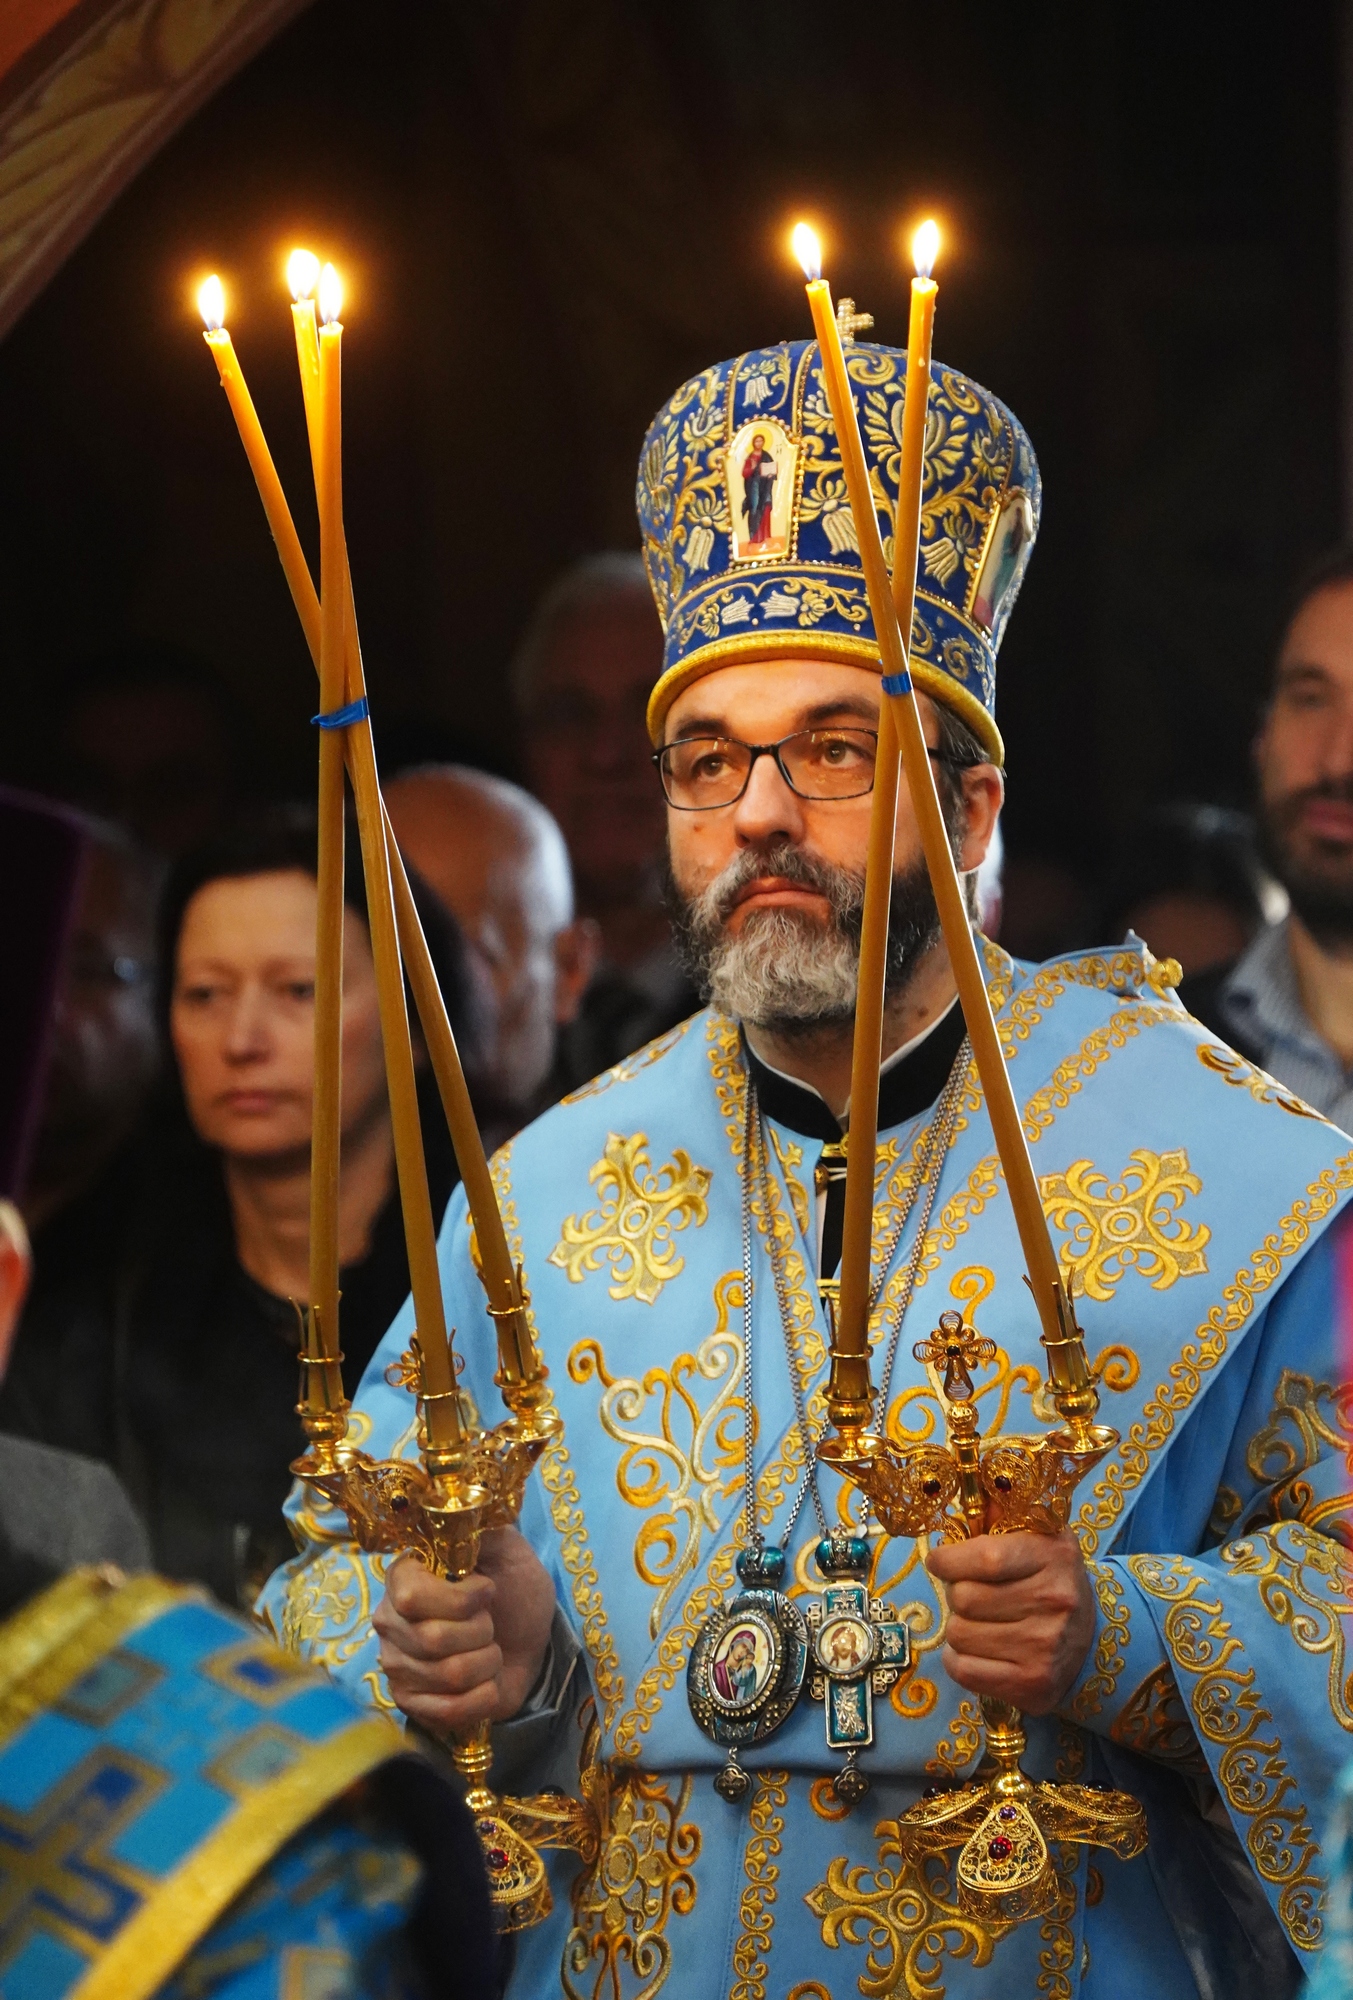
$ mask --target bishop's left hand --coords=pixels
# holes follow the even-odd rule
[[[926,1560],[930,1574],[945,1585],[950,1611],[942,1663],[953,1680],[971,1692],[1008,1702],[1035,1716],[1055,1709],[1079,1674],[1093,1639],[1096,1622],[1095,1599],[1075,1535],[1067,1530],[1055,1538],[1024,1532],[945,1544],[931,1551]]]

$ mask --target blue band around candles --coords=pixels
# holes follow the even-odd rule
[[[322,729],[342,729],[365,720],[369,715],[369,701],[364,697],[332,711],[317,714],[311,718],[312,724]]]
[[[904,695],[912,692],[912,682],[909,671],[905,667],[899,675],[884,675],[881,680],[884,693],[890,696]]]

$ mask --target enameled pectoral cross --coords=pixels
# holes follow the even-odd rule
[[[832,1785],[842,1805],[851,1806],[867,1793],[871,1781],[856,1765],[860,1751],[871,1746],[874,1740],[873,1697],[888,1692],[910,1663],[910,1632],[884,1600],[870,1597],[866,1583],[870,1554],[867,1538],[839,1530],[819,1544],[815,1559],[826,1581],[822,1598],[806,1609],[811,1661],[810,1698],[824,1703],[828,1749],[846,1754],[846,1763]]]

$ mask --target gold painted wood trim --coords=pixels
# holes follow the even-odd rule
[[[111,0],[111,4],[76,7],[0,81],[0,337],[7,332],[128,182],[188,116],[310,0]]]
[[[62,1577],[0,1628],[0,1748],[7,1744],[29,1721],[55,1704],[86,1672],[139,1627],[177,1604],[201,1600],[204,1594],[149,1574],[126,1579],[114,1570],[84,1568]]]
[[[296,1832],[360,1778],[405,1748],[401,1731],[381,1717],[354,1720],[341,1734],[309,1749],[290,1769],[243,1800],[221,1825],[174,1870],[70,1991],[69,2000],[146,2000],[169,1978],[233,1900]]]

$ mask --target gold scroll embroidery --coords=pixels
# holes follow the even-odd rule
[[[610,1297],[617,1301],[633,1297],[652,1305],[666,1285],[682,1271],[685,1261],[672,1246],[673,1232],[706,1221],[711,1170],[693,1164],[685,1149],[675,1148],[670,1162],[655,1173],[651,1171],[646,1134],[608,1134],[602,1157],[587,1176],[600,1197],[600,1208],[563,1221],[560,1240],[549,1254],[548,1262],[565,1270],[571,1282],[579,1283],[605,1259],[611,1270]]]
[[[1353,1541],[1353,1529],[1340,1519],[1353,1509],[1353,1495],[1347,1490],[1319,1500],[1307,1476],[1327,1448],[1344,1459],[1346,1474],[1345,1489],[1353,1480],[1353,1383],[1330,1385],[1298,1371],[1284,1369],[1279,1379],[1268,1421],[1251,1439],[1246,1452],[1247,1470],[1266,1490],[1246,1516],[1245,1532],[1281,1519],[1294,1519]],[[1238,1495],[1234,1513],[1221,1526],[1223,1533],[1242,1513]]]
[[[692,1016],[653,1040],[608,1070],[563,1097],[561,1103],[570,1105],[603,1093],[616,1084],[631,1081],[644,1070],[661,1060],[684,1038],[696,1017]]]
[[[573,1922],[562,1955],[561,1986],[571,2000],[651,2000],[668,1978],[672,1949],[666,1933],[671,1917],[688,1915],[696,1903],[696,1887],[691,1868],[701,1849],[699,1826],[683,1820],[694,1782],[689,1774],[682,1780],[675,1799],[661,1778],[600,1757],[600,1734],[594,1718],[587,1725],[580,1768],[582,1793],[597,1809],[601,1837],[597,1859],[580,1873],[572,1890]]]
[[[728,2000],[766,2000],[767,1956],[771,1949],[779,1869],[774,1858],[780,1854],[785,1821],[780,1810],[787,1804],[789,1773],[768,1771],[758,1773],[749,1815],[751,1829],[744,1856],[745,1885],[739,1904],[739,1935],[733,1949],[734,1980]]]
[[[625,1448],[615,1474],[621,1499],[648,1514],[634,1542],[634,1563],[640,1578],[657,1592],[649,1617],[649,1638],[656,1638],[674,1593],[698,1564],[703,1528],[718,1528],[717,1501],[728,1498],[741,1484],[742,1445],[739,1394],[743,1370],[740,1343],[729,1331],[731,1312],[742,1310],[742,1274],[730,1271],[715,1285],[716,1328],[694,1354],[677,1355],[668,1368],[651,1368],[641,1381],[610,1374],[600,1342],[586,1339],[571,1349],[567,1364],[570,1378],[579,1384],[597,1377],[603,1386],[599,1415],[605,1433]],[[636,1429],[648,1400],[660,1395],[657,1431]],[[696,1377],[718,1388],[703,1411],[688,1385]]]
[[[1192,1226],[1178,1213],[1186,1196],[1201,1193],[1202,1181],[1190,1168],[1184,1148],[1158,1154],[1145,1149],[1134,1150],[1121,1180],[1112,1183],[1086,1159],[1073,1163],[1064,1174],[1041,1177],[1040,1188],[1046,1213],[1070,1238],[1061,1259],[1070,1270],[1078,1291],[1106,1303],[1129,1266],[1150,1281],[1154,1290],[1166,1290],[1181,1278],[1206,1274],[1208,1268],[1204,1252],[1212,1234],[1206,1225]]]
[[[1036,1990],[1048,2000],[1071,2000],[1075,1970],[1075,1921],[1078,1899],[1076,1877],[1080,1858],[1076,1849],[1068,1844],[1057,1844],[1052,1854],[1057,1884],[1054,1905],[1040,1923],[1040,1938],[1045,1948],[1039,1955],[1040,1971]]]
[[[1129,1556],[1129,1568],[1149,1594],[1169,1603],[1163,1633],[1176,1671],[1193,1677],[1188,1693],[1196,1732],[1221,1750],[1215,1773],[1232,1813],[1241,1825],[1249,1855],[1260,1877],[1277,1890],[1277,1913],[1293,1946],[1304,1953],[1318,1949],[1322,1938],[1320,1851],[1253,1669],[1244,1665],[1244,1644],[1233,1633],[1220,1601],[1203,1597],[1204,1581],[1181,1557]]]
[[[1221,1551],[1221,1560],[1232,1574],[1256,1578],[1260,1602],[1278,1626],[1288,1631],[1297,1645],[1310,1656],[1329,1655],[1328,1691],[1332,1715],[1345,1730],[1353,1733],[1353,1679],[1344,1676],[1347,1621],[1353,1616],[1353,1559],[1338,1541],[1291,1520],[1262,1535],[1235,1541]]]
[[[1071,1099],[1108,1059],[1115,1050],[1122,1048],[1146,1026],[1179,1019],[1179,1009],[1171,1004],[1133,1004],[1114,1014],[1107,1023],[1086,1037],[1077,1051],[1058,1065],[1047,1085],[1034,1094],[1024,1109],[1023,1127],[1027,1141],[1037,1142],[1054,1121],[1057,1112],[1067,1107]]]
[[[591,1681],[602,1703],[603,1727],[608,1728],[624,1699],[625,1683],[606,1613],[597,1570],[590,1546],[578,1485],[566,1443],[562,1439],[543,1454],[539,1464],[539,1476],[547,1494],[552,1522],[560,1540],[560,1557],[570,1577],[571,1591],[591,1665]],[[513,1257],[524,1269],[522,1236],[511,1185],[511,1143],[496,1152],[491,1162],[491,1175]],[[527,1315],[534,1339],[540,1344],[539,1327],[526,1289]],[[552,1393],[547,1394],[547,1407],[555,1409]]]
[[[804,1899],[820,1923],[823,1943],[835,1950],[843,1943],[868,1947],[865,1969],[857,1984],[868,2000],[889,2000],[904,1994],[908,2000],[943,2000],[942,1970],[945,1957],[951,1955],[978,1970],[989,1964],[1002,1928],[973,1919],[960,1910],[943,1857],[932,1857],[923,1874],[902,1858],[895,1822],[882,1821],[876,1830],[880,1840],[876,1864],[851,1866],[845,1856],[831,1860],[825,1878]],[[900,1862],[896,1871],[885,1865],[892,1860]]]
[[[976,1701],[964,1698],[950,1727],[949,1735],[940,1739],[936,1747],[936,1755],[927,1761],[926,1772],[949,1782],[957,1782],[980,1749],[982,1741],[981,1710]]]
[[[1121,1583],[1112,1569],[1091,1560],[1086,1565],[1099,1602],[1100,1624],[1095,1653],[1094,1672],[1084,1683],[1072,1703],[1072,1712],[1080,1720],[1085,1720],[1102,1710],[1104,1701],[1113,1695],[1130,1638],[1130,1612]]]
[[[1160,1762],[1179,1766],[1196,1775],[1207,1775],[1208,1767],[1195,1735],[1171,1666],[1163,1662],[1134,1690],[1109,1729],[1112,1740],[1129,1749]]]
[[[1222,1303],[1214,1306],[1171,1366],[1169,1380],[1160,1384],[1143,1409],[1143,1420],[1131,1426],[1079,1513],[1075,1526],[1086,1555],[1096,1552],[1101,1533],[1112,1525],[1124,1507],[1126,1493],[1139,1485],[1149,1467],[1150,1456],[1171,1435],[1177,1418],[1187,1409],[1199,1391],[1203,1374],[1215,1367],[1227,1351],[1230,1337],[1245,1325],[1257,1299],[1281,1276],[1283,1263],[1304,1248],[1314,1224],[1323,1219],[1353,1182],[1353,1153],[1342,1155],[1311,1184],[1223,1291]]]
[[[1266,1072],[1223,1044],[1200,1044],[1196,1050],[1199,1061],[1228,1084],[1245,1089],[1260,1103],[1271,1103],[1294,1115],[1326,1122],[1320,1113]]]
[[[371,1576],[383,1581],[384,1565],[380,1556],[370,1558],[371,1574],[352,1543],[343,1541],[315,1554],[288,1582],[281,1618],[280,1642],[286,1651],[309,1659],[331,1671],[351,1660],[371,1638]]]

